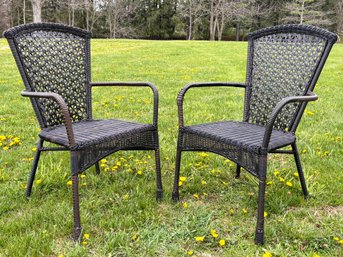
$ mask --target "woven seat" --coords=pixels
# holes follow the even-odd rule
[[[153,138],[153,132],[156,128],[150,124],[144,124],[119,120],[115,120],[90,120],[77,122],[73,123],[73,127],[75,143],[72,147],[70,147],[66,130],[64,125],[57,126],[52,128],[43,129],[40,133],[39,136],[44,140],[58,144],[63,146],[68,147],[74,150],[76,149],[78,150],[82,149],[107,142],[113,141],[114,142],[122,140],[124,138],[129,138],[133,134],[146,132],[150,132],[152,138]],[[153,142],[153,139],[151,139],[149,143]],[[130,147],[131,143],[126,146]]]
[[[120,150],[155,150],[157,196],[159,200],[162,196],[162,188],[158,132],[158,92],[155,86],[148,82],[91,82],[90,61],[90,43],[91,33],[81,29],[60,24],[46,23],[33,23],[12,28],[4,32],[9,44],[26,88],[22,95],[30,98],[33,107],[41,129],[39,141],[27,187],[26,196],[30,197],[33,184],[40,157],[42,151],[70,151],[74,221],[73,236],[74,240],[78,240],[81,235],[81,226],[79,206],[79,180],[78,175],[94,164],[98,175],[100,171],[98,161],[107,156]],[[135,122],[114,119],[108,120],[92,120],[92,87],[115,87],[128,87],[134,89],[138,87],[146,87],[152,91],[153,107],[152,124],[143,124]],[[45,141],[56,144],[56,147],[43,147]]]
[[[199,135],[199,141],[202,138],[211,138],[215,141],[225,144],[239,146],[243,150],[250,151],[257,154],[261,154],[262,150],[263,136],[265,132],[265,127],[258,125],[245,122],[223,121],[225,122],[219,122],[195,125],[194,126],[184,127],[182,130],[184,142],[182,143],[185,149],[187,149],[187,144],[194,148],[195,141],[188,142],[187,139],[193,135]],[[275,130],[273,130],[268,147],[268,151],[292,144],[295,140],[295,136],[293,133]],[[199,143],[199,147],[204,147],[200,141]],[[186,135],[190,133],[190,136]],[[211,149],[210,145],[208,149]]]
[[[259,179],[257,222],[255,236],[255,244],[264,244],[264,216],[265,194],[267,171],[267,156],[272,153],[285,154],[293,154],[304,196],[308,196],[306,185],[297,148],[295,133],[307,103],[316,100],[317,96],[313,92],[314,88],[324,64],[333,45],[337,39],[337,35],[328,31],[316,27],[305,25],[282,25],[260,30],[249,34],[248,39],[248,57],[246,83],[213,82],[207,83],[190,83],[180,91],[177,99],[179,119],[179,130],[176,160],[174,187],[172,196],[173,200],[179,200],[179,183],[181,160],[181,152],[186,151],[208,151],[224,156],[237,164],[236,177],[239,178],[242,166],[247,171]],[[236,87],[245,89],[244,117],[242,121],[225,121],[186,126],[184,122],[184,98],[189,89],[202,87]],[[290,145],[291,150],[282,148]]]

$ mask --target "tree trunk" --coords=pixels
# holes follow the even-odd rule
[[[11,25],[10,16],[11,11],[10,10],[10,1],[8,0],[0,0],[0,33],[2,33],[2,30],[8,29],[10,26]]]
[[[192,11],[192,4],[190,1],[189,10],[189,25],[188,38],[186,39],[191,40],[192,38],[192,25],[193,23],[192,14],[193,16]]]
[[[304,10],[305,6],[304,8],[305,2],[305,0],[302,0],[300,14],[300,24],[303,24],[303,20]]]
[[[26,2],[27,1],[23,0],[23,24],[26,24]]]
[[[216,0],[211,0],[210,18],[210,40],[213,41],[215,40],[215,26],[214,22],[215,16],[215,5],[214,1]]]
[[[32,4],[33,14],[33,21],[34,23],[41,22],[42,22],[41,13],[42,5],[42,1],[40,0],[31,0]]]
[[[240,33],[240,24],[238,21],[236,24],[236,41],[239,41]]]
[[[86,30],[89,30],[89,4],[88,0],[84,0],[85,16],[86,26]]]

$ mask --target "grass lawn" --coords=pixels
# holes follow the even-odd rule
[[[154,152],[119,152],[106,158],[106,163],[102,162],[102,174],[96,176],[94,168],[89,169],[81,180],[81,218],[86,236],[79,245],[70,240],[72,228],[71,188],[68,184],[70,177],[69,154],[57,152],[42,154],[31,199],[27,201],[24,194],[39,129],[29,100],[19,96],[24,87],[6,41],[0,38],[0,135],[14,137],[2,141],[0,152],[0,256],[190,256],[206,257],[213,256],[261,256],[268,251],[274,256],[343,256],[343,232],[343,89],[343,44],[335,45],[319,80],[315,91],[319,97],[319,101],[309,104],[298,130],[298,144],[311,198],[307,201],[303,199],[299,181],[294,175],[296,169],[292,156],[274,155],[268,166],[268,184],[266,197],[265,246],[257,246],[253,243],[257,206],[257,180],[244,171],[240,179],[235,179],[235,166],[220,156],[204,153],[187,153],[183,155],[181,173],[184,177],[179,204],[171,201],[177,134],[177,117],[176,96],[180,89],[189,82],[202,81],[222,81],[245,82],[247,44],[240,42],[109,40],[92,40],[92,81],[150,81],[156,85],[160,93],[159,122],[164,198],[161,202],[155,202]],[[213,89],[194,89],[187,94],[185,106],[186,125],[227,119],[241,120],[243,111],[243,90],[236,88],[217,88]],[[94,118],[114,117],[145,122],[152,121],[152,97],[148,89],[133,90],[129,89],[97,88],[94,92]],[[218,245],[221,238],[227,243],[223,246]],[[204,241],[196,241],[195,237],[204,237]]]

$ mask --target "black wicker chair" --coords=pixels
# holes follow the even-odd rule
[[[112,82],[92,83],[90,68],[90,43],[91,33],[77,28],[51,23],[37,23],[18,26],[5,31],[4,35],[8,41],[18,67],[26,88],[21,94],[30,98],[41,128],[40,137],[26,191],[26,197],[30,196],[33,183],[41,151],[70,151],[74,220],[73,237],[76,241],[81,236],[81,229],[79,207],[79,200],[78,175],[94,164],[98,174],[100,171],[98,161],[110,154],[120,150],[155,150],[157,185],[157,198],[162,198],[162,189],[158,132],[157,126],[158,122],[158,91],[152,83],[134,82],[125,83],[121,82]],[[92,120],[91,88],[101,86],[149,87],[153,94],[153,111],[152,124],[145,124],[114,119],[102,120]],[[58,147],[43,147],[43,141],[55,143]]]
[[[248,35],[248,57],[246,83],[193,83],[188,85],[181,90],[177,99],[179,119],[179,131],[176,162],[174,188],[172,197],[175,201],[179,199],[179,183],[181,155],[182,151],[209,151],[223,156],[237,163],[236,177],[239,177],[241,167],[259,179],[257,223],[255,238],[255,243],[264,244],[264,216],[265,192],[267,169],[267,157],[268,153],[293,154],[298,172],[304,196],[308,196],[308,194],[297,148],[295,132],[308,101],[315,101],[318,97],[312,92],[333,44],[337,41],[337,36],[333,33],[316,27],[303,25],[281,25],[257,31]],[[245,88],[245,101],[243,122],[225,121],[188,126],[184,125],[183,103],[185,94],[190,88],[199,87],[217,87],[219,86]],[[291,145],[291,150],[281,148]]]

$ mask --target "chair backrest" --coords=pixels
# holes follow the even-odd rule
[[[60,24],[48,23],[32,23],[11,28],[3,33],[8,41],[26,88],[27,91],[48,92],[53,92],[61,95],[67,103],[72,121],[79,121],[91,118],[90,91],[89,85],[90,81],[90,43],[91,33],[80,29]],[[44,128],[59,125],[63,123],[63,118],[57,104],[51,99],[36,98],[31,100],[41,127]]]
[[[309,91],[313,91],[314,88],[324,64],[333,45],[337,39],[337,35],[326,30],[307,25],[282,25],[268,28],[266,28],[249,34],[248,39],[248,50],[247,81],[248,87],[246,91],[245,102],[244,121],[261,125],[266,125],[268,118],[276,104],[284,97],[304,95]],[[285,106],[275,122],[274,128],[279,130],[295,132],[306,105],[296,103]]]

